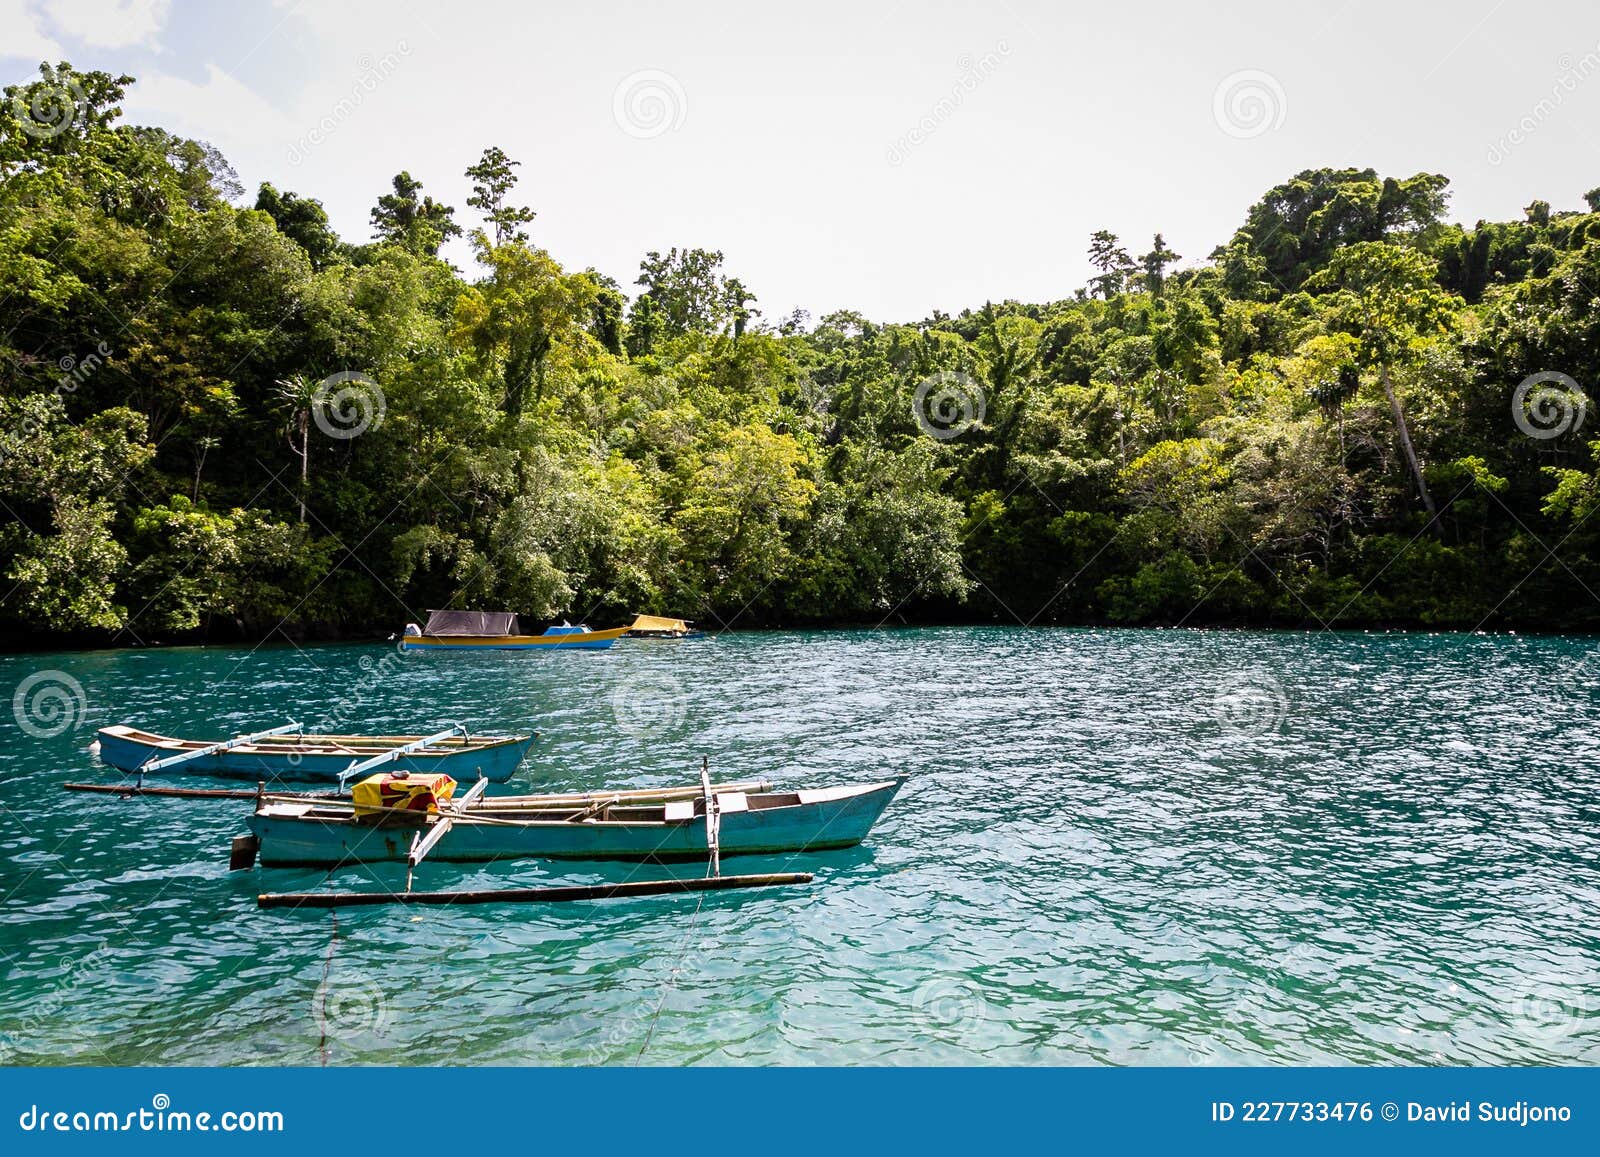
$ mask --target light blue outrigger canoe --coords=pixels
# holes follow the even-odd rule
[[[99,729],[96,746],[101,760],[111,766],[139,776],[167,773],[212,775],[261,781],[329,781],[343,785],[354,776],[380,771],[443,773],[467,784],[481,778],[493,783],[507,782],[520,766],[538,735],[474,735],[459,723],[434,735],[382,736],[319,735],[303,733],[299,724],[292,723],[269,730],[219,741],[175,739],[120,725]]]
[[[350,802],[277,798],[265,799],[248,822],[261,865],[330,867],[401,860],[413,868],[422,857],[449,862],[481,862],[520,858],[568,860],[713,861],[726,855],[803,852],[853,847],[862,841],[905,780],[899,778],[879,783],[790,792],[709,790],[700,797],[638,802],[643,793],[592,794],[581,797],[543,797],[543,803],[517,802],[515,797],[480,797],[446,805],[440,813],[401,812],[361,816]]]

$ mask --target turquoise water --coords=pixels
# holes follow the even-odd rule
[[[0,1040],[9,1063],[192,1064],[438,1063],[564,1064],[1065,1063],[1600,1063],[1600,662],[1594,641],[1499,637],[991,629],[738,635],[701,643],[627,643],[603,653],[399,657],[385,645],[192,649],[13,656],[0,659],[0,722],[0,965],[6,985]],[[228,838],[243,830],[244,802],[112,800],[58,790],[64,780],[109,777],[86,751],[95,727],[118,721],[198,737],[266,727],[289,718],[392,733],[464,717],[478,728],[537,728],[545,736],[517,783],[538,790],[692,782],[703,754],[717,775],[813,786],[907,773],[912,779],[860,850],[729,862],[731,871],[810,869],[818,880],[804,889],[557,906],[259,912],[256,892],[326,887],[326,872],[226,870]],[[637,866],[523,864],[421,867],[418,886],[479,888],[627,878]]]

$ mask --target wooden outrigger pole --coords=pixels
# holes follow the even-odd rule
[[[441,809],[444,813],[433,823],[425,836],[420,831],[414,834],[407,858],[406,892],[411,892],[414,869],[451,828],[455,817],[463,813],[482,796],[488,785],[488,780],[479,778],[459,801],[450,801]]]
[[[624,804],[652,804],[700,797],[704,794],[701,786],[622,790],[603,793],[558,793],[485,796],[475,802],[475,809],[503,812],[541,812]],[[353,806],[348,792],[291,791],[265,792],[264,787],[255,789],[200,788],[140,786],[133,782],[118,784],[69,782],[61,785],[64,790],[128,797],[145,796],[169,798],[228,799],[275,801],[315,800],[324,806]],[[771,781],[757,780],[713,785],[714,793],[758,793],[773,790]]]
[[[331,892],[297,893],[269,893],[257,895],[259,908],[313,908],[320,909],[391,904],[466,905],[490,903],[533,903],[615,899],[644,896],[807,884],[814,878],[811,873],[781,873],[635,881],[612,884],[470,891],[341,893]]]
[[[138,772],[141,787],[144,774],[162,771],[207,756],[256,742],[262,739],[293,732],[297,733],[303,730],[302,725],[297,722],[291,722],[282,726],[251,734],[238,736],[232,739],[140,765]]]
[[[708,850],[710,858],[711,876],[720,877],[720,856],[719,849],[720,827],[720,810],[719,797],[713,790],[710,781],[707,757],[702,756],[701,780],[705,811],[705,820]]]
[[[469,738],[469,732],[464,724],[458,723],[447,729],[437,733],[392,749],[374,757],[353,763],[338,774],[338,780],[341,787],[352,777],[408,754],[414,753],[441,742],[459,733],[464,738]]]
[[[121,797],[144,796],[174,798],[258,800],[260,793],[257,789],[189,788],[140,786],[136,783],[118,784],[105,784],[69,782],[62,785],[64,790],[114,795]],[[336,792],[306,792],[294,793],[294,798],[333,801],[343,798]]]

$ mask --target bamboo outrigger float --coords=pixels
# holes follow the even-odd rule
[[[616,899],[646,896],[807,884],[815,878],[809,873],[775,873],[620,882],[611,884],[558,886],[542,888],[463,891],[346,893],[262,893],[257,898],[259,908],[306,908],[323,909],[391,904],[424,905],[471,905],[487,903],[540,903]]]

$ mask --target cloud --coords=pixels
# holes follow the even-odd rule
[[[30,10],[25,0],[0,0],[0,58],[24,58],[36,61],[44,60],[59,61],[64,54],[60,46],[45,33],[37,12]]]
[[[141,45],[152,48],[158,47],[157,36],[165,24],[170,8],[170,0],[74,0],[52,5],[51,20],[61,33],[92,47],[115,49]]]
[[[129,122],[156,124],[179,134],[207,140],[229,153],[236,149],[243,152],[257,139],[274,139],[292,135],[296,123],[224,69],[209,63],[203,84],[165,73],[146,73],[123,101]]]

